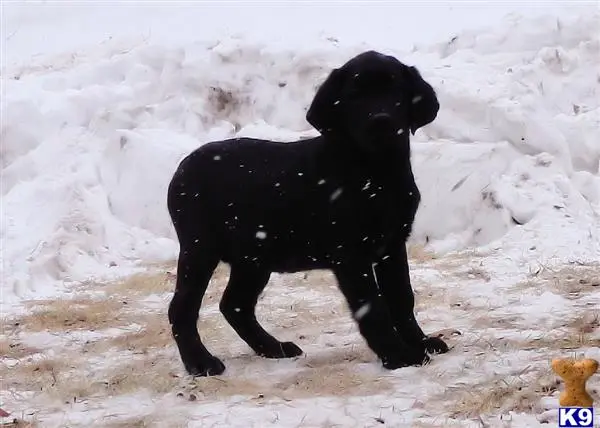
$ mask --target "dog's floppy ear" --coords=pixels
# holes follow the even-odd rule
[[[414,67],[408,67],[408,76],[412,89],[410,97],[409,116],[411,133],[414,135],[418,129],[432,122],[437,116],[440,106],[435,91],[431,85],[422,78],[418,70]]]
[[[328,133],[336,130],[339,125],[338,115],[337,111],[340,100],[343,82],[342,76],[344,72],[340,69],[334,69],[316,92],[315,96],[307,112],[306,117],[307,122],[322,134]]]

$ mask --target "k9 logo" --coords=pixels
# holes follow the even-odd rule
[[[559,428],[570,428],[593,427],[593,408],[585,408],[566,407],[562,408],[559,408]]]

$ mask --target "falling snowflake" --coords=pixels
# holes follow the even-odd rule
[[[330,201],[333,201],[337,199],[341,194],[343,190],[342,188],[338,188],[332,193],[330,197]]]
[[[268,234],[264,231],[260,230],[258,231],[257,231],[255,236],[256,236],[257,239],[261,239],[262,240],[266,239],[267,235]]]
[[[362,306],[355,312],[354,317],[357,321],[360,321],[363,317],[367,315],[371,308],[371,307],[370,303],[367,303]]]

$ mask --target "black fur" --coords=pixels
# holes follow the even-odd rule
[[[215,268],[221,260],[231,266],[231,275],[220,305],[221,312],[239,335],[256,353],[269,359],[301,356],[302,350],[292,342],[280,342],[261,327],[255,318],[255,306],[272,272],[295,272],[316,269],[332,270],[367,343],[389,369],[428,362],[427,352],[445,352],[449,349],[441,339],[426,337],[413,314],[414,300],[405,245],[419,204],[420,196],[411,169],[409,135],[435,119],[439,106],[435,92],[414,67],[406,66],[393,57],[370,51],[357,56],[333,71],[318,90],[307,113],[307,121],[323,134],[316,138],[284,143],[246,138],[207,143],[186,157],[177,168],[168,191],[168,207],[180,244],[176,290],[169,308],[169,320],[185,368],[190,374],[202,376],[222,374],[226,366],[205,348],[198,334],[196,323],[203,296]]]

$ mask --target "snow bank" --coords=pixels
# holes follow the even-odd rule
[[[371,45],[342,46],[335,40],[322,40],[320,45],[288,51],[277,45],[249,43],[237,37],[216,42],[200,42],[183,47],[161,46],[152,42],[110,41],[87,52],[4,68],[2,77],[5,88],[1,136],[3,303],[53,293],[62,280],[76,281],[129,269],[135,262],[176,257],[178,247],[165,209],[166,185],[179,160],[194,148],[212,139],[243,135],[286,140],[314,134],[304,120],[304,112],[317,86],[331,69]],[[577,243],[581,257],[600,257],[600,174],[599,103],[600,13],[591,7],[587,12],[559,18],[510,18],[502,28],[485,33],[463,32],[448,42],[415,48],[411,53],[386,49],[407,63],[416,64],[437,89],[442,106],[438,120],[417,133],[414,139],[415,170],[423,195],[423,205],[417,216],[413,240],[432,244],[441,251],[484,245],[508,245],[534,234],[565,248]],[[557,235],[556,228],[568,230]]]
[[[471,141],[492,141],[507,140],[522,153],[531,154],[547,152],[556,156],[569,172],[582,170],[597,174],[600,160],[600,146],[597,133],[600,117],[597,110],[600,97],[600,36],[597,30],[600,23],[600,16],[597,10],[589,15],[564,15],[560,18],[549,16],[526,20],[522,17],[509,19],[502,32],[482,34],[470,32],[453,37],[450,41],[422,50],[434,56],[431,66],[432,79],[440,89],[442,102],[445,106],[439,119],[430,127],[429,134],[432,138],[450,138]],[[427,55],[414,54],[422,62],[426,62]]]

